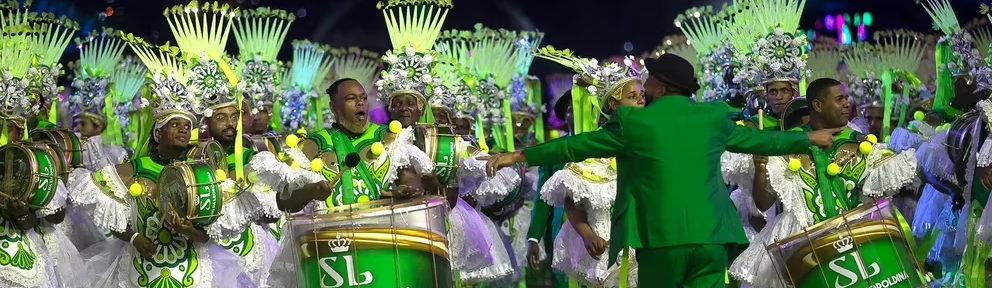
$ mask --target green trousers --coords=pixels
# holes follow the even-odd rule
[[[664,288],[706,288],[725,287],[725,274],[728,261],[728,252],[725,245],[682,245],[678,246],[648,249],[642,248],[636,250],[636,255],[638,266],[638,287]]]

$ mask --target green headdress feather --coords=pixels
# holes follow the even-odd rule
[[[485,100],[484,96],[474,92],[478,82],[476,74],[472,71],[470,66],[471,44],[474,38],[472,31],[444,30],[435,46],[436,64],[434,68],[435,75],[439,76],[444,89],[441,94],[436,94],[430,104],[434,107],[442,107],[451,111],[453,117],[466,117],[475,120],[481,103]]]
[[[412,46],[417,53],[430,52],[440,33],[448,11],[452,6],[452,0],[390,0],[385,2],[379,2],[377,6],[383,13],[393,49],[397,52],[401,52],[408,46]]]
[[[679,28],[685,36],[686,41],[679,41],[691,43],[691,48],[695,48],[695,54],[692,58],[703,57],[710,54],[712,50],[722,44],[725,37],[723,31],[724,27],[719,24],[719,18],[713,14],[713,10],[712,6],[706,6],[691,8],[682,14],[678,15],[675,21],[675,26]]]
[[[840,80],[840,75],[838,72],[838,67],[842,58],[841,48],[835,43],[815,43],[808,55],[807,64],[811,71],[811,79],[827,78],[831,78]]]
[[[874,106],[881,107],[883,104],[881,97],[883,87],[880,72],[878,68],[881,64],[878,48],[873,45],[865,43],[857,43],[851,45],[849,49],[843,54],[843,59],[848,69],[847,87],[850,94],[856,101],[860,107]]]
[[[239,78],[238,90],[242,91],[250,97],[254,109],[263,105],[274,103],[274,96],[279,94],[280,83],[285,80],[278,77],[280,68],[276,59],[291,24],[297,18],[293,14],[283,10],[271,9],[267,7],[262,7],[242,11],[234,19],[234,36],[239,48],[239,62],[235,72]]]
[[[346,48],[335,48],[331,49],[331,53],[335,59],[331,78],[335,80],[349,78],[358,80],[365,87],[373,87],[381,63],[381,54],[371,51],[362,49],[358,47],[350,47]]]
[[[31,17],[30,20],[35,26],[40,28],[40,33],[32,33],[29,37],[33,47],[34,51],[38,56],[38,61],[41,66],[51,66],[58,62],[71,41],[74,34],[79,28],[77,23],[64,17],[57,17],[53,14],[47,13],[43,13],[36,17]]]
[[[26,11],[31,2],[27,0],[23,7],[16,1],[8,1],[0,4],[0,30],[4,31],[0,35],[0,72],[5,90],[0,92],[0,108],[0,139],[0,145],[4,145],[11,139],[7,139],[7,130],[14,126],[8,123],[15,123],[25,129],[24,138],[28,136],[26,122],[27,118],[37,114],[39,110],[40,98],[34,93],[28,93],[28,71],[31,67],[32,61],[32,45],[28,40],[30,33],[40,33],[30,24],[29,19],[32,13]]]
[[[80,50],[80,66],[76,77],[105,77],[114,70],[123,57],[123,52],[126,46],[126,42],[122,39],[118,38],[115,30],[110,28],[103,28],[101,32],[91,31],[88,37],[84,39],[76,38],[75,41]]]
[[[72,84],[75,90],[69,100],[69,109],[72,117],[85,116],[107,124],[104,135],[116,133],[119,135],[119,127],[113,127],[118,121],[108,121],[114,114],[115,99],[110,90],[110,86],[115,83],[110,82],[109,76],[116,67],[117,63],[122,59],[126,43],[116,36],[113,29],[104,28],[102,32],[91,31],[85,39],[76,38],[75,41],[80,51],[80,60],[78,70]],[[104,139],[106,143],[119,144],[112,136]]]
[[[213,110],[225,107],[236,106],[240,107],[242,93],[232,92],[231,87],[237,85],[239,80],[233,69],[229,66],[230,61],[225,50],[233,27],[234,18],[239,17],[239,9],[215,2],[201,4],[195,0],[185,5],[179,5],[166,9],[163,13],[176,40],[177,46],[184,52],[183,59],[189,62],[190,74],[186,87],[198,95],[207,108],[203,115],[209,117]]]

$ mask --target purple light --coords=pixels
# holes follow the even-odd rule
[[[858,25],[858,32],[857,30],[859,40],[863,42],[866,38],[866,33],[864,24],[860,24],[862,25]]]
[[[834,30],[834,25],[835,25],[834,21],[834,17],[831,15],[827,15],[824,19],[824,24],[825,22],[826,29],[831,31]]]

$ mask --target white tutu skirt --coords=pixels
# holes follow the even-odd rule
[[[776,239],[782,239],[802,231],[802,227],[792,212],[787,211],[776,216],[758,233],[748,247],[732,264],[729,270],[731,276],[753,287],[772,288],[784,288],[784,284],[780,280],[779,274],[767,251],[767,247]]]
[[[246,271],[251,280],[259,287],[269,287],[269,277],[272,263],[275,261],[276,255],[279,250],[279,246],[278,242],[272,234],[263,226],[253,223],[251,227],[254,229],[256,244],[260,246],[255,249],[265,249],[260,251],[262,259],[261,267],[253,271]]]
[[[90,267],[84,265],[85,262],[74,244],[70,240],[65,233],[64,229],[59,225],[52,225],[44,222],[38,227],[42,232],[42,238],[44,242],[44,250],[47,251],[48,263],[52,266],[59,283],[62,283],[62,287],[88,287],[82,283],[87,283],[92,276],[93,272]]]
[[[70,204],[66,208],[66,213],[64,221],[57,226],[61,226],[66,235],[78,251],[82,251],[96,244],[104,242],[108,240],[107,234],[102,230],[97,227],[85,210]]]
[[[450,210],[447,216],[449,227],[447,236],[453,269],[460,271],[477,271],[493,264],[493,257],[491,253],[492,246],[495,241],[489,233],[483,221],[484,216],[463,200],[459,198],[455,207]]]
[[[493,242],[488,253],[492,256],[492,264],[478,270],[461,271],[460,275],[461,279],[468,284],[486,284],[490,286],[507,286],[520,280],[520,273],[514,255],[510,252],[512,249],[507,238],[488,217],[481,217],[482,223]]]
[[[579,235],[570,222],[566,222],[562,227],[554,241],[554,250],[552,264],[552,268],[587,285],[598,285],[609,276],[608,260],[609,260],[608,252],[605,252],[601,255],[599,260],[593,259],[586,249],[583,238]],[[610,237],[602,237],[607,240]],[[609,251],[608,246],[606,251]]]
[[[130,283],[128,275],[133,269],[132,255],[138,254],[134,247],[129,243],[116,239],[111,239],[102,243],[93,246],[81,252],[90,270],[94,272],[92,279],[87,287],[123,288],[138,287]],[[202,268],[209,268],[209,279],[197,279],[191,288],[253,288],[257,287],[243,270],[238,256],[213,243],[196,244],[196,249],[203,264],[203,259],[209,259],[210,266]]]

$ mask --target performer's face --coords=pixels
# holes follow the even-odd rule
[[[643,86],[645,97],[645,102],[649,103],[654,100],[663,95],[660,95],[665,92],[663,85],[657,78],[653,77],[649,77]]]
[[[884,113],[884,109],[881,107],[865,107],[863,110],[864,117],[867,121],[869,126],[869,133],[879,136],[882,135],[881,132],[883,124]]]
[[[271,123],[273,105],[269,103],[265,103],[265,104],[258,108],[258,112],[254,115],[250,132],[252,134],[263,134],[268,132],[269,126],[270,121]]]
[[[190,137],[190,133],[192,128],[192,124],[188,119],[177,117],[170,120],[160,128],[155,130],[156,136],[159,141],[159,148],[184,149],[189,145]]]
[[[356,134],[364,132],[368,125],[368,96],[360,83],[356,81],[346,81],[341,83],[335,95],[331,95],[331,109],[335,116],[336,123],[349,132]]]
[[[447,109],[438,107],[431,107],[433,116],[434,116],[435,123],[441,125],[447,125],[451,124],[450,118],[450,114],[449,114]]]
[[[775,113],[779,115],[783,113],[789,102],[795,97],[796,91],[793,87],[792,83],[780,81],[769,83],[766,87],[765,95],[768,107]]]
[[[206,119],[209,135],[215,140],[226,146],[233,144],[237,133],[236,127],[239,115],[239,113],[236,107],[231,106],[215,110],[211,116]]]
[[[414,125],[420,118],[423,113],[422,103],[420,103],[419,98],[412,94],[402,94],[392,97],[387,110],[391,120],[395,120],[400,122],[404,128]]]
[[[639,81],[632,81],[625,84],[620,91],[621,97],[618,103],[618,107],[624,106],[641,107],[645,105],[646,98],[646,94],[644,89]]]
[[[848,101],[848,96],[845,88],[841,85],[831,86],[823,95],[817,95],[811,103],[813,111],[819,116],[817,121],[823,121],[824,127],[831,128],[837,128],[845,126],[848,121],[848,116],[850,113],[850,104]]]
[[[85,138],[96,136],[103,132],[105,126],[99,121],[97,121],[89,117],[77,117],[74,119],[74,123],[73,127],[75,132],[79,133],[83,137],[87,137]]]

